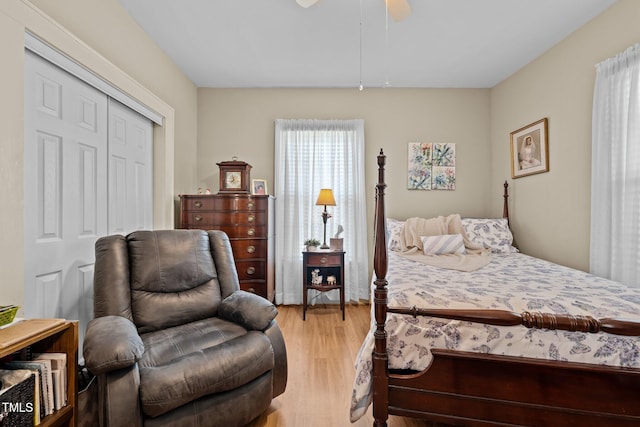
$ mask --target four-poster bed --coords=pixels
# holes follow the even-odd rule
[[[387,306],[412,300],[409,291],[395,292],[396,281],[388,281],[389,257],[400,264],[392,273],[400,271],[405,281],[414,279],[405,270],[411,261],[389,252],[385,198],[385,156],[381,150],[378,160],[378,183],[376,187],[373,302],[372,306],[373,328],[362,347],[355,384],[369,392],[368,397],[358,397],[355,385],[352,406],[352,421],[372,402],[375,426],[385,426],[389,414],[421,418],[440,423],[469,426],[507,426],[520,425],[543,426],[623,426],[640,425],[640,368],[640,338],[640,291],[623,291],[622,285],[614,283],[604,296],[582,297],[582,291],[598,294],[606,280],[558,266],[539,265],[535,259],[519,254],[536,285],[529,288],[518,280],[516,268],[508,256],[495,255],[485,272],[465,273],[472,291],[460,290],[457,282],[446,282],[447,273],[422,289],[410,282],[408,289],[418,294],[420,301],[435,301],[434,308],[427,304],[419,306]],[[552,296],[542,297],[547,292],[553,292],[553,279],[544,279],[547,271],[571,284]],[[480,307],[482,298],[491,292],[494,283],[502,294],[494,297],[489,307]],[[512,312],[521,308],[517,300],[519,289],[533,296],[518,315]],[[461,342],[466,329],[478,325],[480,329],[471,330],[472,344],[467,348]],[[442,347],[436,345],[427,351],[410,336],[427,341],[444,343]],[[446,291],[455,301],[446,300],[433,289],[453,285]],[[404,360],[405,366],[393,367],[414,350],[420,360]],[[543,313],[525,308],[538,306],[554,308],[554,313]],[[615,307],[610,319],[599,298]],[[617,320],[619,313],[632,313],[633,320]],[[591,363],[575,362],[586,356],[600,358]],[[589,307],[594,316],[568,313],[574,311],[581,313]],[[485,287],[475,283],[476,277],[489,282]],[[504,214],[508,216],[506,184]],[[420,322],[436,325],[435,332]],[[514,349],[522,342],[529,350]],[[562,298],[570,299],[565,308]],[[490,278],[482,279],[480,274],[487,274]],[[588,279],[582,288],[583,275]],[[494,342],[504,347],[493,348]],[[504,273],[492,268],[507,269]],[[463,309],[456,309],[459,300]],[[458,322],[450,325],[446,319]]]

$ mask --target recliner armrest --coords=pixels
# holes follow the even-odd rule
[[[234,292],[223,300],[218,310],[219,317],[239,324],[249,330],[256,330],[261,331],[265,330],[276,316],[278,312],[275,306],[270,302],[264,298],[255,294],[240,290]]]
[[[92,319],[87,326],[83,347],[83,353],[86,365],[90,372],[97,375],[132,366],[138,361],[145,351],[144,345],[134,324],[129,320],[120,316],[106,316]]]

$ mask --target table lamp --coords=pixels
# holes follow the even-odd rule
[[[324,234],[323,243],[320,249],[330,249],[326,242],[326,227],[327,221],[331,216],[327,211],[327,206],[334,206],[336,205],[332,190],[330,189],[321,189],[315,205],[324,205],[324,210],[322,214],[322,217],[324,225]]]

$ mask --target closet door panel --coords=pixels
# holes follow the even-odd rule
[[[115,100],[109,99],[109,232],[126,234],[132,231],[152,228],[153,220],[152,214],[153,198],[152,187],[153,183],[152,150],[152,122]]]
[[[97,238],[106,234],[107,206],[107,96],[33,53],[26,51],[25,56],[25,145],[24,200],[25,220],[25,315],[29,317],[60,317],[80,320],[84,325],[94,313],[87,310],[87,298],[92,299],[92,275],[94,259],[94,245]],[[79,328],[82,335],[85,328]]]

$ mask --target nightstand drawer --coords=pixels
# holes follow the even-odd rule
[[[308,255],[308,262],[307,260],[309,266],[330,266],[341,265],[341,255],[337,253],[336,254],[328,253],[316,253]]]

